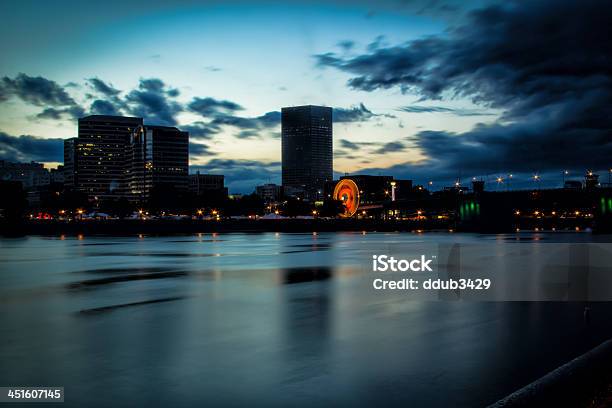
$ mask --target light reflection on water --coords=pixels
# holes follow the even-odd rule
[[[258,234],[199,234],[191,236],[141,237],[36,237],[0,240],[0,385],[43,385],[64,386],[68,406],[154,405],[188,406],[193,405],[373,405],[449,406],[480,406],[496,400],[592,347],[612,334],[609,324],[612,308],[605,303],[593,304],[590,326],[584,325],[582,303],[411,302],[403,293],[378,293],[363,287],[361,279],[368,267],[373,249],[403,245],[414,248],[442,243],[495,241],[495,257],[509,256],[505,243],[519,240],[529,247],[552,238],[546,235],[481,236],[456,234],[402,234],[348,233],[290,234],[266,233]]]

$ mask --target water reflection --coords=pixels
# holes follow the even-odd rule
[[[332,278],[332,269],[327,267],[298,267],[296,268],[287,268],[282,271],[283,279],[283,283],[288,284],[292,284],[319,281],[323,281]]]
[[[66,386],[66,407],[115,406],[119,400],[130,406],[254,405],[259,406],[449,406],[465,407],[484,406],[576,356],[612,335],[612,307],[606,303],[592,303],[589,324],[584,325],[584,303],[565,303],[412,301],[404,292],[377,293],[367,284],[372,252],[401,249],[412,255],[432,245],[441,246],[440,262],[448,276],[456,276],[461,259],[455,244],[492,242],[491,250],[483,255],[498,260],[500,269],[511,259],[537,263],[545,249],[537,242],[512,243],[509,236],[496,237],[455,234],[356,234],[238,234],[173,237],[98,237],[54,239],[35,238],[0,241],[1,272],[0,277],[0,384],[30,385],[57,384]],[[580,251],[566,256],[582,259],[590,254]],[[558,236],[541,236],[548,241],[564,239]]]
[[[93,314],[97,314],[105,312],[109,312],[118,309],[129,307],[147,305],[157,303],[167,302],[179,300],[187,298],[185,296],[176,296],[178,297],[173,297],[154,299],[144,301],[127,303],[107,306],[87,309],[83,309],[78,313],[86,315]]]

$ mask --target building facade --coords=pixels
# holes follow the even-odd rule
[[[64,140],[64,186],[70,190],[74,190],[76,186],[77,173],[75,172],[76,168],[76,146],[78,142],[78,138],[70,138]]]
[[[68,184],[72,183],[75,190],[85,193],[90,199],[101,200],[118,198],[125,196],[125,175],[130,166],[129,160],[126,155],[131,137],[135,129],[143,124],[143,118],[97,115],[93,115],[78,119],[78,137],[75,141],[69,139],[65,145],[65,167],[73,169],[72,176],[68,176]]]
[[[91,115],[78,120],[78,137],[65,140],[64,147],[64,178],[66,187],[86,194],[90,200],[99,201],[126,198],[130,201],[144,204],[150,199],[153,191],[172,193],[186,193],[188,189],[189,134],[173,127],[143,125],[143,118],[97,115]]]
[[[16,163],[0,160],[0,180],[20,182],[23,189],[28,189],[42,186],[49,185],[51,181],[49,170],[45,168],[43,164],[35,162],[25,163]]]
[[[256,194],[267,203],[277,202],[281,199],[282,195],[282,187],[276,184],[267,183],[267,184],[260,185],[256,187]]]
[[[195,174],[189,174],[189,192],[197,196],[200,196],[212,193],[216,194],[219,193],[223,193],[227,196],[227,190],[224,185],[224,175],[201,174],[198,170]]]
[[[333,151],[332,108],[308,105],[306,106],[288,107],[282,108],[281,118],[282,122],[282,186],[291,189],[303,190],[306,198],[315,199],[322,196],[325,183],[333,179]]]
[[[131,136],[129,144],[126,149],[125,196],[132,201],[143,203],[147,203],[154,193],[167,194],[183,194],[188,191],[189,139],[188,132],[181,131],[175,127],[142,125],[135,128]]]

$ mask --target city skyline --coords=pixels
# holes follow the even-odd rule
[[[191,133],[191,171],[225,174],[231,191],[251,192],[257,184],[280,181],[280,106],[317,104],[334,107],[334,178],[345,173],[388,174],[422,183],[434,181],[436,187],[487,175],[492,179],[514,174],[517,186],[539,173],[542,185],[561,183],[561,172],[566,169],[580,178],[588,168],[605,175],[610,167],[610,74],[600,57],[609,53],[607,18],[611,6],[594,2],[540,2],[532,4],[485,2],[385,2],[375,5],[367,2],[299,3],[281,8],[280,3],[178,3],[172,6],[155,3],[124,5],[120,13],[111,13],[90,4],[87,25],[70,1],[50,6],[37,4],[7,5],[14,16],[30,14],[27,39],[17,34],[23,29],[17,17],[3,26],[1,36],[13,39],[2,43],[3,60],[0,66],[0,158],[13,161],[61,162],[63,139],[76,136],[76,118],[92,113],[112,113],[144,117],[148,124],[174,126]],[[531,34],[527,43],[510,37],[518,29]],[[580,70],[571,71],[571,61],[580,61]],[[56,30],[58,20],[73,30]],[[544,26],[556,29],[559,35],[552,37]],[[532,43],[547,51],[534,53]]]

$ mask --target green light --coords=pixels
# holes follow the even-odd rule
[[[608,210],[612,211],[612,198],[609,198],[608,201]]]
[[[470,210],[473,211],[474,211],[475,207],[475,206],[474,202],[471,202],[470,205]]]

